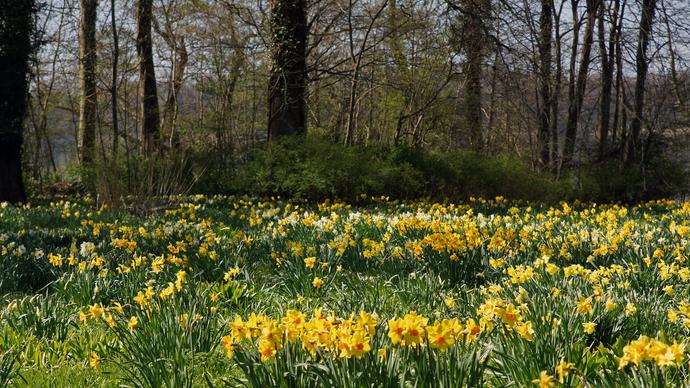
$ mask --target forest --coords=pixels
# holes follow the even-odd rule
[[[684,194],[687,187],[689,108],[690,7],[685,0],[541,0],[313,0],[309,1],[81,0],[9,1],[2,17],[18,25],[3,24],[3,127],[0,133],[3,153],[2,198],[18,200],[29,194],[92,193],[112,205],[127,195],[145,196],[196,193],[280,195],[318,199],[330,197],[352,198],[363,193],[388,195],[400,198],[467,198],[470,194],[544,200],[575,199],[628,201]],[[11,50],[24,51],[27,66],[12,62]]]
[[[314,387],[370,388],[375,387],[690,387],[690,106],[690,1],[681,0],[0,0],[0,387]]]

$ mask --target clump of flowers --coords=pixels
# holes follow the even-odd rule
[[[314,311],[311,319],[307,319],[306,314],[296,310],[289,310],[281,320],[275,320],[263,315],[251,314],[246,321],[238,315],[231,324],[231,334],[223,338],[223,346],[228,356],[232,357],[238,345],[249,341],[256,342],[262,361],[271,360],[287,343],[300,342],[304,350],[315,356],[319,352],[340,358],[360,358],[371,350],[371,338],[375,335],[378,319],[375,315],[362,311],[356,317],[354,313],[348,318],[339,318],[332,313],[324,316],[320,308]]]
[[[388,336],[393,345],[406,346],[414,348],[421,346],[428,346],[433,349],[444,351],[458,343],[464,341],[468,343],[473,341],[482,330],[480,326],[475,323],[474,319],[469,319],[463,324],[456,318],[437,320],[431,325],[428,318],[420,315],[413,311],[400,318],[388,320]]]
[[[630,364],[634,364],[637,368],[642,362],[651,361],[660,367],[677,367],[681,365],[685,357],[685,345],[675,342],[670,345],[664,343],[658,340],[642,335],[636,340],[632,341],[623,348],[623,354],[619,362],[619,369],[623,369]]]

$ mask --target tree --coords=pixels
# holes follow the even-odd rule
[[[610,124],[610,114],[612,95],[613,75],[615,60],[615,43],[617,39],[618,16],[620,5],[620,0],[615,0],[607,6],[610,12],[610,23],[607,41],[606,35],[605,22],[606,8],[602,2],[598,17],[598,35],[600,55],[602,67],[602,89],[600,102],[599,133],[599,159],[603,159],[607,150]]]
[[[614,45],[614,56],[616,71],[614,88],[615,93],[613,119],[611,126],[612,130],[611,139],[614,144],[619,135],[617,134],[619,127],[622,128],[621,133],[621,137],[625,140],[625,131],[627,116],[625,108],[626,102],[626,97],[623,85],[624,81],[623,76],[623,61],[621,36],[627,0],[623,0],[620,9],[617,26],[615,26],[617,38]]]
[[[559,100],[561,93],[561,88],[563,75],[562,56],[562,39],[563,35],[561,32],[561,17],[564,5],[566,0],[562,0],[557,10],[555,6],[552,8],[555,31],[555,74],[551,94],[550,136],[550,151],[551,170],[553,171],[558,167],[559,151],[559,125],[560,107]]]
[[[308,29],[306,11],[306,0],[270,0],[271,53],[271,63],[270,78],[268,88],[268,139],[271,140],[284,135],[301,134],[306,133],[306,108],[305,97],[307,76],[306,55],[306,48]]]
[[[484,75],[484,62],[487,51],[486,47],[489,36],[489,27],[492,23],[491,8],[491,0],[460,0],[452,1],[448,0],[447,5],[453,10],[459,13],[456,43],[459,52],[464,53],[463,69],[464,81],[460,93],[461,97],[459,109],[465,129],[467,129],[469,144],[474,150],[480,151],[485,145],[482,126],[483,102],[482,82]],[[459,134],[454,133],[454,146],[460,145]]]
[[[374,29],[376,22],[383,14],[389,0],[382,0],[380,5],[376,7],[367,24],[364,28],[364,33],[361,42],[358,46],[356,52],[355,38],[356,28],[353,23],[355,16],[353,14],[355,2],[349,0],[349,4],[347,13],[348,27],[349,54],[352,65],[352,71],[350,87],[350,93],[348,101],[348,108],[344,140],[344,145],[349,145],[353,143],[355,135],[357,131],[358,101],[359,100],[358,91],[361,75],[364,66],[363,62],[364,54],[379,42],[370,43],[369,39]]]
[[[550,121],[552,106],[554,100],[552,96],[552,77],[551,73],[552,65],[552,53],[551,49],[553,25],[553,0],[541,0],[540,28],[539,47],[539,93],[540,97],[539,116],[538,148],[539,160],[542,168],[547,168],[551,162],[550,158],[551,154],[550,150],[550,146],[557,146],[557,144],[550,145]]]
[[[113,131],[113,137],[112,150],[113,160],[117,160],[119,141],[118,104],[118,90],[117,86],[118,78],[119,52],[119,39],[116,22],[116,11],[115,0],[111,0],[110,4],[112,36],[113,50],[112,57],[111,98],[111,112]]]
[[[95,154],[95,141],[97,100],[96,79],[96,62],[97,58],[96,43],[96,24],[98,0],[80,0],[80,30],[79,34],[80,50],[80,63],[79,70],[80,78],[79,129],[81,156],[82,165],[88,169],[91,167]]]
[[[152,6],[153,0],[138,0],[137,7],[137,31],[136,44],[139,63],[139,88],[140,110],[140,123],[142,127],[143,143],[143,150],[146,155],[151,155],[160,151],[160,116],[158,102],[158,97],[153,55],[152,40]]]
[[[465,85],[462,106],[462,110],[465,126],[469,129],[471,146],[476,150],[481,150],[484,145],[482,126],[482,90],[483,64],[487,39],[487,21],[489,13],[490,1],[486,0],[461,0],[463,10],[462,23],[463,32],[461,41],[465,57],[464,69],[465,79]]]
[[[20,203],[26,201],[26,196],[22,177],[21,158],[23,123],[27,108],[29,58],[32,51],[32,35],[34,24],[35,5],[33,0],[0,0],[0,202]]]
[[[576,74],[575,69],[576,56],[578,44],[577,43],[579,32],[579,21],[577,15],[577,8],[578,0],[571,0],[572,4],[573,18],[575,27],[574,32],[573,54],[571,58],[569,92],[569,102],[564,149],[563,152],[562,163],[568,165],[574,156],[579,118],[582,108],[588,77],[588,73],[591,57],[590,59],[594,28],[596,14],[602,0],[586,0],[586,23],[582,48],[579,66]]]
[[[181,16],[174,14],[178,5],[174,0],[162,7],[162,23],[158,23],[154,18],[153,28],[164,40],[171,52],[171,68],[168,81],[169,85],[163,108],[161,129],[162,135],[167,136],[169,140],[167,146],[172,148],[179,146],[179,137],[175,130],[178,116],[178,97],[183,85],[185,72],[189,57],[184,35],[172,19],[181,19]]]
[[[638,159],[640,148],[640,137],[641,125],[644,114],[644,108],[645,86],[649,64],[648,50],[656,7],[656,0],[643,0],[642,5],[642,13],[639,26],[639,31],[638,44],[636,54],[636,81],[634,95],[634,99],[633,116],[630,123],[629,139],[626,152],[626,162],[632,162]]]

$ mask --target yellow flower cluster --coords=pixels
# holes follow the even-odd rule
[[[556,373],[559,377],[558,382],[562,385],[564,383],[565,379],[570,373],[570,371],[574,368],[574,364],[567,362],[562,357],[560,361],[555,368]],[[539,386],[541,388],[548,388],[555,387],[556,384],[554,376],[549,375],[546,370],[541,370],[539,378],[532,380],[532,383]]]
[[[507,330],[517,332],[523,338],[529,341],[533,340],[534,331],[531,321],[524,320],[523,313],[527,311],[527,304],[522,304],[517,306],[500,298],[489,298],[477,309],[480,319],[480,326],[484,329],[491,331],[495,325],[499,324]]]
[[[392,319],[388,321],[388,336],[394,345],[408,346],[414,348],[428,344],[429,347],[444,351],[461,340],[471,341],[480,333],[480,329],[471,318],[464,326],[458,318],[438,320],[431,325],[428,325],[429,319],[414,312],[412,312],[399,319]]]
[[[231,281],[232,280],[240,274],[241,272],[240,268],[236,266],[225,272],[224,276],[224,280],[227,282]]]
[[[147,306],[151,300],[155,297],[156,294],[153,287],[149,282],[146,289],[138,292],[136,296],[133,299],[139,306],[143,308]]]
[[[80,321],[86,323],[90,319],[95,320],[99,320],[105,322],[109,327],[113,327],[115,324],[115,320],[113,316],[112,311],[121,314],[123,313],[123,306],[118,303],[111,307],[106,307],[99,303],[88,306],[88,313],[86,313],[82,310],[79,311],[79,317]]]
[[[169,281],[168,284],[160,293],[160,297],[164,300],[169,298],[173,296],[176,291],[181,291],[182,287],[186,280],[186,275],[187,275],[185,271],[179,271],[176,275],[176,279],[175,283]]]
[[[303,349],[310,353],[313,358],[318,352],[341,358],[360,358],[371,349],[370,340],[375,335],[378,318],[374,315],[361,311],[356,317],[353,312],[348,319],[335,317],[335,314],[323,315],[321,309],[315,309],[311,319],[307,319],[306,314],[295,310],[289,310],[280,321],[272,319],[264,315],[251,314],[246,321],[238,315],[231,324],[231,334],[223,338],[223,345],[229,357],[232,357],[237,346],[248,341],[256,341],[263,362],[272,359],[287,343],[300,342]]]
[[[623,348],[623,354],[619,362],[619,369],[623,369],[628,365],[632,363],[636,366],[645,361],[654,361],[658,367],[677,367],[681,365],[684,359],[685,345],[674,342],[670,346],[658,340],[642,335],[636,340],[632,341]]]

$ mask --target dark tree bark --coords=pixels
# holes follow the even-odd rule
[[[21,158],[23,123],[27,108],[29,58],[32,51],[32,35],[34,24],[35,5],[33,0],[0,0],[0,202],[20,203],[27,201],[22,177]]]
[[[305,97],[307,76],[306,59],[306,46],[308,31],[306,9],[307,5],[306,0],[270,0],[270,26],[272,33],[271,62],[271,73],[268,88],[268,137],[269,141],[281,136],[306,133],[306,106]]]
[[[117,88],[119,57],[119,38],[117,28],[115,11],[116,13],[115,0],[111,0],[110,4],[112,37],[113,45],[111,92],[111,111],[113,131],[113,137],[112,154],[113,160],[117,161],[117,157],[119,144],[119,134]]]
[[[539,163],[542,169],[546,169],[551,164],[550,155],[550,117],[554,98],[552,95],[552,53],[551,49],[552,45],[553,19],[553,0],[541,0],[540,28],[539,49],[539,93],[540,97],[539,116],[538,147]]]
[[[587,19],[581,52],[579,67],[577,71],[577,76],[571,75],[570,96],[567,121],[566,126],[566,133],[562,163],[566,165],[570,163],[574,156],[579,118],[581,110],[587,83],[589,66],[591,61],[591,51],[596,13],[601,0],[587,0],[586,14]],[[573,65],[570,71],[574,70]]]
[[[555,54],[556,72],[551,95],[552,95],[550,130],[551,142],[551,154],[550,158],[551,162],[551,170],[555,173],[558,166],[559,152],[559,124],[560,110],[559,101],[561,93],[561,88],[563,75],[562,56],[562,37],[560,29],[560,21],[564,2],[561,3],[558,9],[553,8],[553,16],[555,28]]]
[[[640,137],[641,125],[644,113],[644,108],[645,86],[649,63],[648,54],[648,49],[657,1],[655,0],[643,0],[642,5],[642,14],[640,19],[638,45],[636,55],[636,81],[634,95],[634,109],[630,124],[629,136],[626,153],[626,162],[632,162],[638,160],[640,151]]]
[[[465,75],[465,87],[463,101],[463,114],[465,125],[469,129],[471,146],[476,150],[481,150],[484,144],[482,128],[482,102],[483,98],[482,91],[483,65],[486,41],[485,27],[484,23],[488,13],[488,2],[484,0],[462,0],[463,18],[463,35],[462,44],[465,57],[464,71]]]
[[[622,36],[622,27],[624,20],[625,9],[627,1],[623,0],[618,18],[616,29],[616,34],[617,38],[614,45],[615,49],[614,57],[616,70],[615,83],[614,87],[615,91],[614,108],[613,121],[611,124],[612,133],[611,134],[611,142],[615,145],[618,138],[618,129],[622,126],[619,124],[622,120],[624,123],[625,119],[624,117],[621,121],[621,114],[624,113],[624,106],[623,102],[625,98],[623,91],[623,76],[622,53],[622,46],[620,37]],[[621,134],[625,131],[621,130]],[[615,150],[619,150],[617,146]]]
[[[157,88],[153,57],[152,40],[152,6],[153,0],[138,0],[137,7],[137,37],[136,42],[139,65],[139,83],[140,105],[140,122],[142,126],[142,131],[144,143],[144,151],[145,155],[152,155],[160,151],[160,118]]]
[[[79,128],[81,159],[82,165],[87,168],[91,166],[95,155],[95,142],[97,98],[96,85],[96,62],[97,58],[96,43],[96,24],[98,0],[80,0],[80,31],[79,35],[80,47],[80,92],[79,107],[80,111],[79,122]]]

